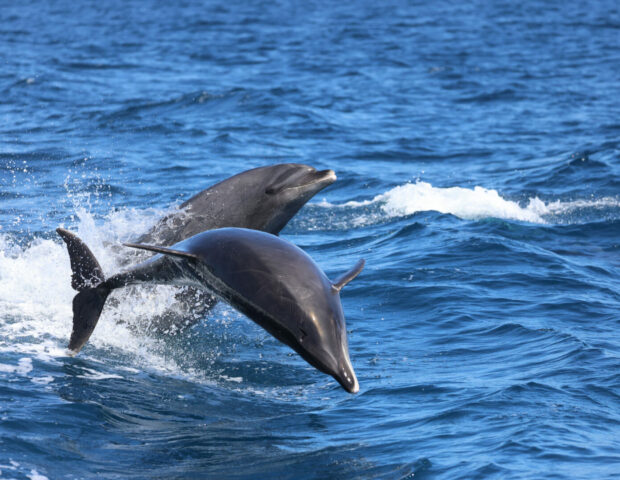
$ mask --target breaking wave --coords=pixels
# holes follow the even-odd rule
[[[441,188],[422,181],[414,183],[409,183],[395,187],[369,200],[361,201],[351,201],[341,204],[334,204],[324,201],[318,205],[326,207],[378,207],[383,214],[392,217],[404,216],[426,211],[435,211],[446,214],[451,214],[462,219],[473,220],[487,218],[495,218],[542,224],[557,221],[557,216],[571,213],[577,210],[590,209],[607,209],[620,207],[619,198],[607,197],[596,199],[582,199],[570,201],[544,201],[537,197],[529,198],[523,207],[519,202],[504,198],[495,190],[477,186],[472,189],[460,187]],[[374,223],[378,219],[376,214],[369,213],[358,217],[355,223],[361,225]]]

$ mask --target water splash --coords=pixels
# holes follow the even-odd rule
[[[0,234],[0,352],[18,352],[51,363],[67,354],[65,348],[72,326],[72,299],[75,293],[72,289],[70,263],[64,244],[58,239],[36,238],[25,246],[17,243],[8,235]],[[164,342],[160,339],[143,335],[144,329],[135,328],[140,321],[174,309],[175,287],[155,286],[132,291],[131,297],[122,292],[115,292],[116,296],[123,299],[113,308],[104,309],[101,319],[89,343],[97,349],[111,349],[124,355],[131,355],[142,365],[168,372],[179,372],[178,365],[164,351]],[[77,209],[75,231],[90,247],[107,275],[118,272],[126,257],[126,250],[114,246],[141,233],[165,212],[154,210],[132,210],[113,211],[100,222],[96,222],[92,214],[83,209]],[[23,371],[20,365],[6,366],[6,370]]]
[[[460,187],[450,187],[446,188],[436,187],[427,182],[420,181],[415,183],[409,183],[395,187],[382,194],[375,196],[372,200],[358,201],[351,201],[341,204],[332,204],[324,201],[318,205],[326,207],[378,207],[382,215],[368,213],[356,218],[353,225],[362,225],[371,224],[383,218],[410,215],[418,212],[431,211],[454,215],[462,219],[473,220],[488,218],[495,218],[542,224],[551,222],[553,216],[570,213],[576,210],[592,208],[596,209],[620,207],[620,202],[617,198],[609,197],[587,200],[545,202],[537,197],[530,198],[526,206],[522,206],[517,202],[504,198],[495,190],[477,186],[472,189]]]

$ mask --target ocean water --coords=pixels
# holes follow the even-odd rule
[[[0,3],[0,479],[405,479],[620,478],[620,11],[617,1],[429,2],[121,2],[25,1]],[[282,161],[335,169],[339,179],[303,208],[281,234],[307,251],[332,278],[365,257],[365,271],[342,292],[352,361],[362,390],[352,396],[233,309],[221,303],[188,331],[154,332],[148,320],[176,306],[172,287],[146,288],[107,307],[89,344],[75,359],[65,355],[72,315],[69,259],[54,228],[72,228],[90,245],[108,275],[120,267],[118,243],[133,239],[189,196],[239,171]]]

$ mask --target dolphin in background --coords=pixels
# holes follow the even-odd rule
[[[342,287],[356,277],[364,266],[362,259],[351,269],[332,283],[304,250],[276,236],[255,230],[236,228],[225,228],[203,232],[168,248],[142,244],[125,244],[131,247],[152,251],[158,254],[127,271],[105,278],[102,270],[92,252],[76,235],[59,227],[57,231],[67,245],[72,269],[72,287],[78,291],[73,300],[73,327],[68,348],[76,355],[90,337],[97,323],[108,296],[112,290],[135,284],[160,284],[187,285],[207,290],[228,303],[294,350],[311,365],[336,379],[345,390],[355,394],[360,388],[349,358],[346,326],[339,294]]]
[[[160,220],[147,232],[136,239],[137,243],[154,242],[164,245],[171,245],[204,231],[219,228],[232,227],[245,228],[264,231],[277,235],[297,212],[318,192],[335,182],[336,176],[334,170],[325,170],[319,171],[308,165],[289,163],[255,168],[240,173],[224,180],[197,194],[180,205],[177,211],[170,214]]]

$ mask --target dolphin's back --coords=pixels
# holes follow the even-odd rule
[[[225,228],[207,232],[203,235],[197,235],[188,241],[177,244],[188,251],[199,256],[210,271],[223,282],[234,287],[242,296],[248,299],[265,298],[264,304],[268,305],[272,298],[279,299],[294,295],[297,303],[306,299],[316,293],[321,295],[330,284],[328,279],[315,263],[304,251],[292,244],[270,234],[253,230],[236,228],[232,229]]]
[[[270,234],[246,229],[221,229],[203,233],[176,245],[175,248],[185,250],[200,257],[211,274],[233,290],[239,300],[252,306],[264,313],[272,320],[284,322],[278,322],[283,329],[291,330],[291,325],[295,326],[290,333],[297,337],[304,325],[297,325],[294,319],[313,317],[317,319],[333,309],[333,304],[330,300],[334,295],[330,282],[313,260],[302,250],[294,245]],[[312,329],[313,325],[306,325],[306,329]]]

